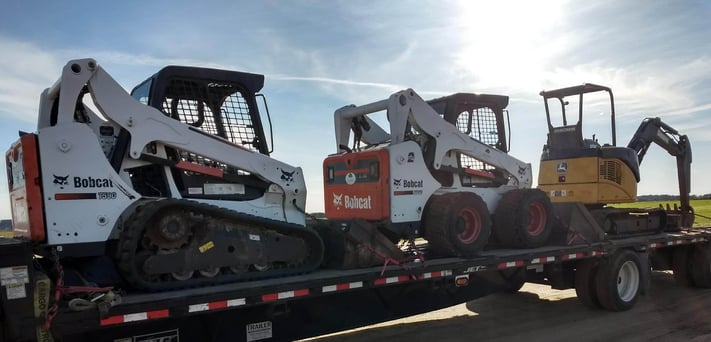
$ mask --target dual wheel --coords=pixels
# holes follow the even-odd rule
[[[649,273],[646,269],[646,264],[635,251],[628,250],[620,250],[604,260],[588,259],[578,262],[575,273],[575,287],[578,298],[585,305],[592,308],[602,308],[612,311],[625,311],[631,309],[635,304],[639,295],[646,289],[645,285],[649,278]]]
[[[429,241],[430,247],[436,254],[467,257],[473,256],[480,252],[488,242],[492,232],[492,218],[486,204],[479,195],[469,192],[457,192],[432,197],[426,208],[423,223],[425,230],[425,238]],[[496,223],[494,229],[494,233],[499,241],[508,247],[527,248],[540,247],[548,241],[552,228],[552,208],[549,198],[539,189],[516,189],[504,194],[495,212]]]
[[[680,246],[676,247],[672,255],[672,268],[675,280],[677,284],[702,288],[711,288],[711,243],[692,246]]]
[[[588,259],[579,262],[576,267],[575,276],[575,287],[577,296],[582,303],[592,308],[602,308],[613,311],[624,311],[632,308],[640,294],[644,293],[649,284],[650,278],[648,263],[636,252],[629,250],[620,250],[604,260]],[[711,244],[690,246],[679,246],[672,252],[672,267],[675,279],[678,284],[704,288],[711,288]]]

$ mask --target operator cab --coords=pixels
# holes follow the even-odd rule
[[[508,152],[508,144],[504,116],[509,100],[509,96],[487,94],[465,93],[458,93],[426,101],[430,106],[448,122],[458,128],[460,132],[468,135],[474,140],[482,142],[504,152]],[[424,147],[424,156],[432,174],[443,186],[452,186],[454,174],[459,175],[461,184],[465,186],[494,187],[507,183],[508,179],[494,167],[463,153],[457,153],[456,168],[444,166],[437,170],[432,167],[434,156],[434,146],[427,146],[435,143],[435,139],[430,139]]]
[[[592,204],[635,201],[636,197],[636,184],[640,180],[638,156],[632,148],[616,146],[616,135],[614,97],[610,88],[588,83],[582,85],[540,92],[544,100],[548,129],[548,137],[541,159],[541,170],[539,176],[539,184],[542,189],[547,189],[554,200],[560,202],[577,201]],[[608,93],[610,106],[610,142],[601,144],[594,135],[590,138],[583,138],[583,99],[585,94],[603,92]],[[562,125],[553,125],[551,107],[549,103],[554,98],[560,106]],[[573,99],[577,97],[578,110],[577,121],[573,122],[574,118],[569,118],[566,109],[569,103],[566,99]],[[615,190],[610,190],[607,186],[612,186]]]
[[[134,88],[131,93],[132,98],[157,109],[167,116],[192,126],[191,130],[203,134],[224,139],[236,147],[266,155],[270,153],[258,108],[256,98],[264,83],[264,75],[233,71],[183,66],[167,66]],[[181,197],[217,200],[251,200],[262,196],[270,184],[261,179],[244,171],[204,157],[196,153],[172,148],[165,148],[169,159],[196,169],[206,167],[222,173],[222,177],[216,178],[201,172],[193,172],[176,167],[170,169]],[[135,188],[145,196],[163,196],[170,191],[168,186],[151,180],[164,177],[153,177],[162,173],[161,165],[149,165],[133,172],[132,177]],[[128,137],[124,137],[123,142],[128,146]]]

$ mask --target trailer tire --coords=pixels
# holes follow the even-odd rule
[[[577,263],[576,268],[574,281],[577,298],[585,305],[590,308],[597,309],[601,308],[597,293],[595,280],[598,269],[598,260],[586,259]]]
[[[642,263],[638,254],[630,250],[620,250],[612,255],[605,261],[601,263],[595,276],[596,289],[599,302],[602,308],[612,311],[625,311],[630,309],[634,306],[643,286],[644,276]]]
[[[675,282],[679,285],[688,286],[694,286],[694,281],[691,272],[691,268],[689,263],[689,259],[690,249],[688,246],[679,246],[674,249],[672,256],[672,269]]]
[[[505,293],[513,294],[517,293],[523,286],[526,282],[526,272],[525,268],[518,268],[508,274],[506,274],[510,272],[500,271],[502,277],[506,283],[504,289]]]
[[[500,242],[507,246],[517,248],[534,248],[543,246],[547,243],[552,231],[552,205],[547,195],[539,189],[516,189],[508,192],[503,195],[495,212],[495,235]]]
[[[711,244],[707,244],[698,245],[694,247],[692,251],[692,257],[690,271],[694,286],[701,288],[711,288]]]
[[[424,217],[425,237],[428,241],[431,250],[437,254],[445,256],[458,256],[467,257],[476,255],[482,250],[488,241],[491,231],[492,224],[490,215],[485,202],[478,195],[468,192],[446,194],[432,197],[426,208]]]

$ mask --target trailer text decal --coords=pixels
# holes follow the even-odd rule
[[[272,321],[263,321],[265,322],[252,323],[246,325],[246,339],[248,342],[272,338]]]

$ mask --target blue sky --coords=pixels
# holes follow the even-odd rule
[[[166,64],[181,64],[223,68],[266,74],[265,89],[274,125],[276,159],[304,168],[308,189],[308,211],[323,210],[321,164],[326,155],[334,152],[333,111],[346,104],[362,104],[386,98],[399,89],[412,88],[428,99],[456,92],[509,94],[512,135],[511,154],[534,165],[535,171],[546,136],[545,117],[539,91],[589,82],[610,86],[615,93],[618,118],[618,144],[626,144],[644,116],[658,116],[688,136],[694,149],[692,194],[711,193],[711,182],[703,176],[711,169],[711,158],[705,154],[711,147],[711,29],[711,3],[703,1],[557,1],[136,1],[112,2],[6,1],[0,16],[0,146],[10,147],[19,130],[34,131],[39,93],[58,79],[62,67],[69,59],[93,57],[128,90]],[[677,193],[674,159],[653,146],[641,167],[640,194]],[[606,118],[591,115],[592,129],[584,135],[606,136]],[[0,182],[0,218],[9,216],[6,183]]]

